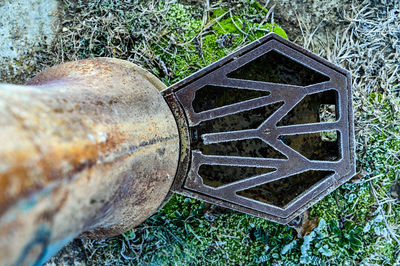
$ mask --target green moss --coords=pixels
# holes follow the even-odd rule
[[[275,24],[274,24],[273,28],[273,32],[277,34],[286,39],[288,39],[288,37],[286,33],[282,28]]]
[[[152,262],[160,262],[173,261],[179,264],[201,264],[206,263],[235,264],[239,262],[252,265],[261,263],[293,265],[301,263],[318,265],[328,262],[336,264],[365,262],[366,263],[383,263],[382,254],[390,262],[395,261],[393,243],[378,241],[386,232],[382,220],[377,219],[376,205],[368,182],[360,182],[352,184],[347,184],[329,195],[310,209],[311,216],[321,218],[320,226],[303,240],[297,239],[296,232],[288,226],[280,225],[257,218],[234,212],[221,213],[214,215],[206,210],[204,203],[176,195],[172,199],[162,210],[147,221],[145,226],[151,226],[163,231],[153,241],[160,237],[165,240],[157,240],[163,252],[146,250],[154,256],[150,258]],[[262,25],[248,21],[247,15],[256,12],[269,12],[253,2],[245,8],[243,13],[230,13],[224,8],[214,9],[207,23],[213,23],[208,32],[201,37],[195,32],[201,29],[200,17],[194,17],[187,7],[179,5],[172,15],[180,17],[173,22],[174,27],[179,28],[183,35],[179,39],[184,41],[202,38],[196,42],[190,42],[176,52],[174,56],[163,53],[159,48],[156,52],[165,63],[172,67],[174,76],[163,80],[169,84],[185,77],[197,70],[225,56],[234,50],[272,31],[287,39],[286,33],[277,25],[266,24]],[[366,154],[367,158],[362,161],[369,162],[373,174],[383,174],[393,181],[396,171],[400,170],[395,164],[395,158],[388,158],[387,150],[399,151],[400,143],[395,139],[386,140],[391,132],[376,133],[369,141],[376,144],[376,148]],[[383,95],[371,94],[369,98],[371,115],[379,108],[386,114],[386,119],[394,119],[390,106],[384,99]],[[143,234],[154,234],[154,231],[138,230]],[[224,45],[217,45],[223,38],[229,39]],[[175,236],[167,239],[164,230]],[[396,214],[393,219],[400,214],[396,206],[393,210]],[[387,193],[388,185],[380,193]],[[139,234],[136,239],[143,239]],[[386,170],[387,165],[392,167]]]
[[[214,62],[222,58],[226,55],[226,52],[222,49],[219,48],[217,43],[218,37],[217,35],[208,35],[204,37],[203,42],[203,48],[204,52],[205,60],[209,62]]]
[[[246,23],[246,18],[244,15],[240,16],[234,16],[230,17],[230,13],[223,9],[217,9],[213,11],[212,19],[216,19],[224,15],[213,27],[214,30],[217,35],[228,34],[226,33],[234,34],[238,34],[239,43],[245,37],[243,33],[245,33],[250,40],[254,40],[259,38],[269,32],[273,32],[277,34],[286,39],[288,38],[284,30],[276,24],[270,24],[266,23],[262,25],[255,23]]]
[[[394,264],[396,247],[390,239],[384,222],[371,191],[370,180],[382,202],[382,207],[387,215],[387,223],[396,223],[400,214],[399,205],[391,203],[388,197],[390,187],[400,171],[398,155],[400,151],[400,117],[395,111],[398,106],[383,93],[373,92],[368,97],[365,112],[358,114],[370,122],[371,129],[365,143],[358,145],[358,167],[368,173],[357,182],[346,184],[326,197],[310,209],[311,216],[320,218],[320,224],[305,239],[298,239],[295,231],[289,227],[235,212],[209,209],[206,203],[174,194],[166,206],[140,226],[119,237],[108,239],[106,244],[100,243],[95,252],[101,252],[105,264],[153,264],[158,265],[181,264],[274,264],[279,265],[318,264]],[[169,3],[167,13],[160,17],[160,24],[154,24],[155,19],[138,12],[124,11],[115,27],[125,28],[129,36],[121,35],[132,41],[130,45],[115,38],[108,42],[108,31],[97,30],[92,26],[97,41],[92,46],[88,38],[81,40],[77,48],[72,43],[66,43],[64,48],[85,58],[93,56],[114,56],[114,49],[126,51],[125,58],[129,56],[130,51],[145,44],[147,54],[142,55],[151,61],[148,67],[168,85],[178,81],[272,31],[287,39],[285,31],[276,24],[260,24],[268,11],[256,1],[246,0],[236,2],[234,9],[221,3],[221,8],[213,9],[207,21],[202,21],[204,11],[199,7],[191,7],[176,3]],[[157,38],[149,39],[140,31],[148,32],[156,27],[164,27]],[[113,12],[113,7],[99,1],[98,7],[100,14]],[[113,254],[112,261],[107,261],[108,254]],[[167,7],[161,2],[159,10]],[[369,148],[360,151],[363,144]]]
[[[172,29],[174,32],[173,36],[177,41],[181,41],[183,42],[188,41],[192,38],[201,30],[202,24],[200,14],[200,9],[180,4],[172,4],[170,7],[166,16],[166,20],[169,25],[169,29]],[[197,13],[198,17],[195,16]]]
[[[381,263],[393,263],[395,256],[394,242],[381,242],[381,237],[387,235],[387,231],[376,210],[376,204],[368,182],[359,182],[352,184],[346,184],[312,207],[310,212],[312,217],[317,217],[326,222],[316,229],[305,240],[297,239],[296,234],[292,228],[234,212],[218,216],[210,220],[205,218],[203,203],[177,195],[160,213],[168,216],[172,224],[179,224],[185,221],[179,232],[185,239],[182,256],[176,258],[180,263],[185,258],[192,256],[187,262],[196,263],[209,263],[214,262],[232,264],[239,262],[250,264],[265,263],[274,264],[296,264],[301,263],[318,265],[328,261],[337,264],[350,262]],[[220,17],[220,20],[211,27],[212,31],[202,38],[202,56],[195,52],[171,60],[181,67],[174,81],[186,76],[196,70],[225,56],[240,46],[262,36],[271,30],[286,38],[286,34],[279,26],[266,24],[261,26],[256,23],[242,23],[246,19],[244,15],[236,14],[231,17],[224,9],[215,9],[209,21]],[[363,159],[363,168],[377,175],[384,175],[386,184],[382,186],[378,180],[372,181],[382,188],[378,193],[387,194],[391,183],[395,178],[395,173],[400,171],[395,157],[388,155],[387,151],[400,151],[400,138],[389,138],[391,134],[399,136],[399,129],[392,128],[387,131],[380,131],[368,139],[373,148],[368,151]],[[369,98],[371,116],[379,109],[387,121],[394,121],[394,115],[390,104],[381,93],[372,93]],[[230,44],[224,47],[218,46],[218,41],[223,35],[233,39]],[[398,206],[391,206],[394,216],[390,219],[393,223],[400,213]]]
[[[205,204],[197,200],[186,198],[175,194],[168,204],[154,216],[146,221],[146,225],[128,233],[133,242],[138,241],[143,237],[157,242],[158,250],[152,250],[146,247],[146,253],[147,259],[151,258],[152,263],[173,262],[179,264],[196,263],[194,264],[213,263],[235,264],[239,262],[250,265],[254,265],[269,256],[272,260],[279,261],[281,248],[294,240],[295,234],[290,228],[261,219],[230,211],[214,213],[205,209]],[[297,254],[288,254],[287,258],[295,258]],[[165,236],[166,232],[175,235]],[[142,262],[146,262],[146,258],[141,258]],[[144,229],[149,227],[153,230]]]
[[[261,11],[262,11],[266,14],[268,14],[268,10],[264,7],[257,1],[254,1],[253,3],[253,7],[254,7],[260,10]]]
[[[170,37],[163,40],[163,43],[154,44],[153,48],[163,62],[172,68],[172,76],[163,79],[164,83],[171,84],[191,74],[197,70],[214,62],[229,54],[234,50],[261,37],[270,32],[274,32],[287,39],[287,36],[283,29],[276,25],[267,24],[261,25],[251,21],[247,18],[245,13],[232,15],[223,8],[214,9],[211,13],[210,17],[206,24],[212,25],[206,34],[200,35],[202,24],[202,17],[197,10],[187,6],[179,4],[172,4],[168,13],[171,27],[167,30],[174,33],[165,32]],[[177,49],[173,55],[164,52],[166,51],[160,47],[170,45],[171,37],[177,42],[185,43]],[[250,7],[252,11],[259,12],[258,8]]]

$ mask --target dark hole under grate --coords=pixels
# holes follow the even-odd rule
[[[273,171],[277,169],[269,168],[243,167],[231,166],[215,165],[202,165],[199,170],[199,174],[202,178],[205,185],[214,187],[218,187],[235,182],[241,180],[264,174],[265,174]]]
[[[235,88],[211,85],[207,85],[198,90],[193,101],[193,107],[195,112],[200,112],[216,108],[221,107],[240,102],[257,98],[264,96],[268,96],[270,93],[267,91],[255,90],[251,90],[240,88]]]
[[[299,86],[305,86],[320,83],[329,80],[329,77],[309,68],[302,64],[276,51],[272,50],[239,68],[227,75],[230,78],[268,82],[283,84],[287,84]]]
[[[283,208],[297,197],[303,193],[323,179],[330,175],[334,173],[333,171],[319,171],[311,170],[305,172],[287,177],[286,178],[271,182],[258,186],[245,190],[237,192],[238,195],[259,201],[273,205]]]

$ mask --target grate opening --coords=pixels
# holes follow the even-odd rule
[[[282,118],[280,122],[278,122],[277,126],[283,126],[301,124],[315,123],[324,122],[334,122],[338,120],[339,116],[336,109],[337,104],[338,100],[338,94],[336,90],[330,90],[319,93],[311,94],[304,97],[294,108],[289,111],[287,115]]]
[[[199,169],[199,174],[202,178],[205,185],[210,186],[215,188],[235,182],[241,180],[264,174],[275,171],[277,169],[271,168],[244,167],[233,166],[213,165],[201,165]]]
[[[205,145],[201,142],[193,143],[192,148],[194,150],[200,150],[203,154],[208,155],[238,156],[243,157],[255,157],[266,158],[283,159],[287,159],[287,157],[266,143],[259,139],[245,139],[247,140],[242,140]]]
[[[245,190],[237,192],[238,195],[258,201],[276,206],[282,208],[286,206],[291,202],[302,194],[307,192],[312,186],[317,184],[320,181],[333,174],[333,171],[322,171],[310,170],[305,172],[304,172],[274,181]]]
[[[234,131],[248,129],[254,129],[258,127],[269,117],[283,105],[283,102],[280,102],[273,104],[246,111],[241,112],[205,121],[199,124],[196,128],[198,136],[200,136],[205,133],[220,132]]]
[[[279,139],[285,144],[291,148],[295,150],[310,160],[331,161],[336,161],[340,159],[339,136],[339,132],[335,131],[327,131],[314,133],[292,135],[280,136]]]
[[[196,91],[195,97],[193,101],[193,105],[194,111],[198,113],[201,112],[221,107],[261,97],[271,94],[267,91],[263,91],[226,87],[210,85],[207,85]]]
[[[329,81],[329,77],[326,76],[274,50],[272,50],[232,72],[227,75],[230,78],[276,83],[300,86],[306,86],[323,82]]]

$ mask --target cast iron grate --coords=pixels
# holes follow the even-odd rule
[[[162,92],[175,115],[179,127],[181,140],[181,156],[178,172],[173,187],[173,191],[207,201],[219,205],[282,223],[286,223],[352,177],[355,172],[355,163],[353,121],[351,97],[351,80],[349,72],[338,67],[275,34],[269,34],[167,89]]]

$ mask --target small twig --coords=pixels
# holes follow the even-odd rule
[[[205,25],[198,34],[185,43],[177,44],[176,45],[180,47],[183,47],[192,42],[197,38],[203,36],[203,32],[210,28],[211,27],[226,15],[229,12],[225,12],[225,13],[218,17],[214,19]]]
[[[312,39],[313,37],[320,27],[325,20],[326,19],[321,20],[320,22],[315,29],[309,36],[308,41],[308,45],[311,44],[313,44]]]
[[[230,17],[233,23],[238,30],[247,38],[247,33],[245,32],[238,26],[233,18],[232,13],[233,12],[229,11]]]
[[[262,21],[261,20],[260,26],[264,25],[264,24],[268,19],[271,14],[272,14],[275,7],[275,5],[273,5],[268,11],[266,15]],[[266,4],[265,6],[266,8],[266,5],[267,5],[269,1],[268,0]]]

